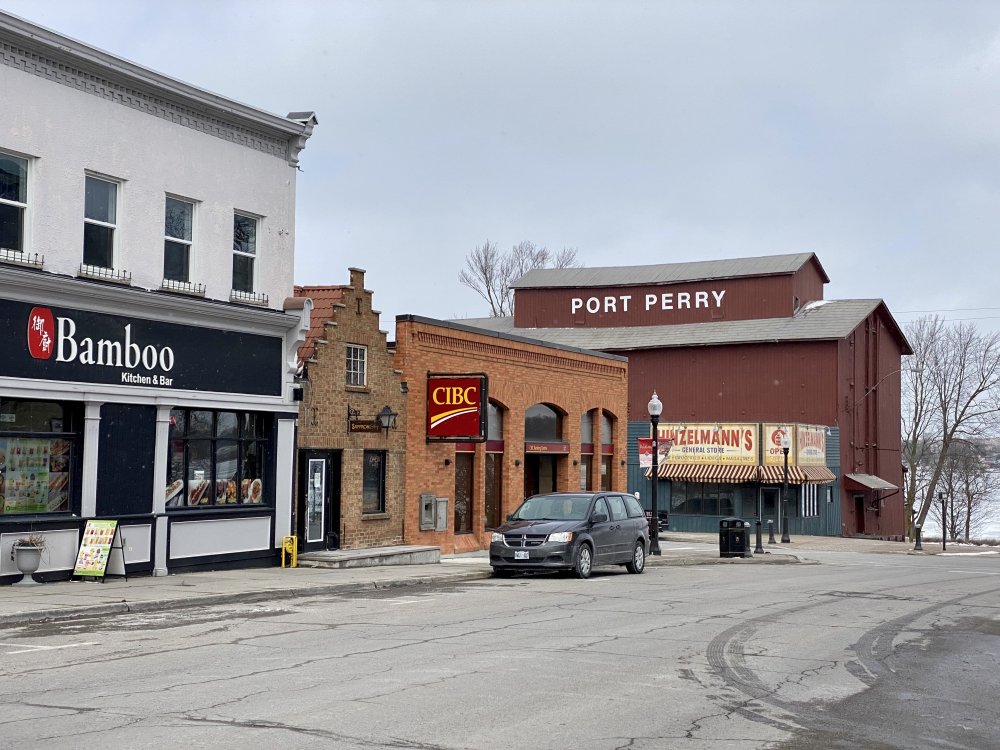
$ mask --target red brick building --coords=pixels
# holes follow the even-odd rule
[[[900,376],[903,357],[913,351],[882,300],[824,300],[823,292],[828,276],[814,253],[756,258],[603,268],[542,269],[529,272],[516,284],[514,317],[464,321],[470,325],[586,349],[617,353],[629,357],[629,442],[651,435],[646,406],[654,389],[662,400],[661,437],[696,423],[715,430],[724,425],[756,425],[759,445],[757,471],[711,470],[690,463],[687,474],[677,468],[658,497],[669,498],[674,529],[716,530],[721,516],[778,518],[777,491],[785,473],[767,465],[760,438],[770,425],[801,425],[804,437],[825,434],[826,467],[835,478],[833,482],[797,465],[795,445],[792,449],[788,529],[793,533],[865,535],[900,539],[905,534],[900,447]],[[648,498],[650,483],[629,445],[629,488]]]
[[[396,318],[396,367],[400,368],[407,392],[405,541],[409,543],[439,545],[444,554],[488,548],[491,531],[530,494],[548,491],[608,488],[623,491],[625,486],[628,367],[623,357],[534,340],[528,336],[499,334],[461,324],[403,315]],[[428,441],[427,386],[430,375],[482,374],[486,378],[488,399],[485,441],[437,442]]]

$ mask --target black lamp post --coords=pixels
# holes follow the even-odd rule
[[[783,431],[781,445],[784,458],[784,463],[783,486],[781,501],[782,505],[782,543],[790,543],[790,539],[788,529],[787,502],[788,488],[788,458],[791,441],[787,429]]]
[[[648,405],[648,411],[652,426],[652,477],[651,500],[651,514],[649,526],[650,545],[649,550],[650,555],[661,556],[659,541],[659,525],[657,501],[658,479],[658,454],[659,450],[658,431],[658,423],[663,406],[654,390]]]

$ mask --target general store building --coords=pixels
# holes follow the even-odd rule
[[[296,166],[317,119],[309,112],[280,117],[206,92],[5,13],[0,17],[0,349],[0,581],[12,581],[11,543],[29,531],[43,534],[47,541],[41,576],[68,577],[74,568],[81,532],[89,519],[116,519],[123,533],[123,556],[111,558],[108,572],[153,573],[202,566],[273,564],[282,537],[290,532],[294,455],[296,350],[309,327],[308,303],[292,298]]]

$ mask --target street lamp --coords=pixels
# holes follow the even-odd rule
[[[648,405],[648,410],[652,427],[652,477],[651,500],[651,514],[649,526],[650,545],[649,550],[650,555],[661,556],[659,541],[659,525],[657,501],[658,479],[658,422],[664,406],[654,391]]]
[[[787,506],[788,484],[788,458],[791,442],[790,437],[786,428],[783,432],[781,442],[781,446],[784,458],[784,464],[783,487],[781,500],[782,506],[782,543],[790,543],[788,528]]]

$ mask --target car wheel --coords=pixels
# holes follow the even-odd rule
[[[495,566],[492,570],[492,576],[498,578],[509,578],[513,575],[513,571],[505,568],[497,568]]]
[[[636,544],[633,553],[632,560],[625,564],[628,572],[632,574],[638,574],[643,572],[645,567],[645,548],[642,540],[638,540]]]
[[[584,579],[588,578],[591,573],[593,561],[591,547],[587,544],[581,544],[579,548],[575,564],[573,570],[574,574],[577,578]]]

